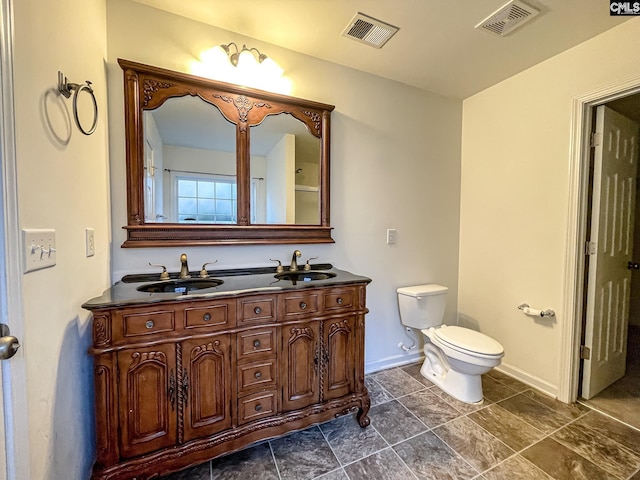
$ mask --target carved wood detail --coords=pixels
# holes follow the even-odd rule
[[[153,94],[157,92],[161,89],[165,89],[172,88],[173,84],[152,79],[145,79],[143,85],[143,95],[144,101],[143,105],[146,106],[150,102],[153,97]]]
[[[312,330],[308,327],[294,327],[290,329],[291,335],[289,339],[289,344],[295,343],[300,337],[305,337],[312,341],[314,337]]]
[[[347,333],[351,333],[351,330],[349,326],[349,323],[348,319],[344,319],[344,320],[337,322],[332,323],[329,330],[329,336],[331,336],[341,330]]]
[[[322,134],[322,119],[320,114],[316,111],[302,110],[302,113],[311,119],[312,122],[315,129],[315,135],[321,138]]]
[[[164,352],[158,351],[153,351],[149,352],[133,352],[131,355],[133,361],[130,367],[130,371],[132,371],[139,367],[142,364],[148,361],[158,362],[164,365],[167,363],[167,358]]]
[[[219,355],[221,355],[224,353],[219,349],[220,343],[219,339],[197,347],[191,350],[191,359],[192,361],[201,355],[208,352],[214,352]]]
[[[319,322],[319,332],[320,366],[320,375],[319,396],[320,402],[324,402],[325,398],[325,385],[327,373],[328,365],[328,361],[327,346],[324,341],[324,322]]]
[[[99,316],[94,316],[93,323],[93,337],[94,345],[99,346],[103,346],[108,345],[111,341],[111,330],[110,325],[109,316],[105,315]]]
[[[177,419],[178,431],[177,433],[178,437],[178,443],[180,444],[184,443],[184,399],[183,390],[178,386],[181,386],[183,381],[182,375],[183,371],[183,357],[182,344],[179,342],[176,346],[176,365],[177,409],[178,415]]]
[[[224,101],[224,102],[231,103],[236,106],[239,116],[239,121],[242,123],[247,123],[249,113],[253,107],[260,108],[273,108],[268,103],[264,102],[255,102],[243,95],[240,95],[236,97],[231,97],[226,95],[214,94],[213,97],[218,98]]]

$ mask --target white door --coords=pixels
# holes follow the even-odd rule
[[[633,245],[639,125],[605,106],[599,106],[596,112],[596,143],[594,159],[593,187],[587,295],[585,337],[585,345],[590,351],[589,359],[585,359],[583,369],[582,397],[589,399],[620,378],[625,374],[631,275],[628,264],[632,259]]]
[[[21,255],[16,184],[15,125],[13,86],[13,13],[11,0],[0,0],[0,323],[9,326],[12,334],[24,340],[24,331],[22,319],[22,290],[21,285],[22,275],[20,264]],[[0,361],[0,480],[21,480],[30,478],[28,424],[27,415],[26,359],[23,351],[19,350],[13,357]],[[11,352],[9,335],[2,331],[0,340],[8,353],[3,356],[8,357]]]

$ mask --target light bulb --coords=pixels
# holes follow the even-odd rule
[[[237,68],[247,69],[252,70],[250,69],[255,69],[258,64],[256,59],[252,52],[245,48],[243,48],[239,55]]]
[[[194,74],[205,77],[228,82],[233,80],[233,67],[229,62],[229,58],[224,50],[221,46],[217,46],[202,52],[199,57],[201,62],[194,62],[191,69]]]
[[[200,54],[200,58],[201,62],[206,63],[212,65],[218,65],[224,63],[228,63],[228,57],[227,55],[221,46],[216,46],[204,51]]]
[[[260,69],[267,75],[271,78],[278,78],[282,75],[284,71],[275,61],[268,57],[260,63]]]

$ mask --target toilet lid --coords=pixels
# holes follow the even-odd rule
[[[485,355],[491,355],[500,356],[504,354],[504,350],[501,344],[492,338],[479,332],[467,328],[455,326],[443,326],[432,331],[438,340],[457,350],[461,350],[478,353]]]

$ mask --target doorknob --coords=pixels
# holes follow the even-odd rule
[[[627,265],[627,269],[632,270],[636,270],[640,269],[640,263],[637,263],[629,261]]]
[[[14,336],[10,336],[10,331],[8,325],[4,324],[0,324],[0,360],[5,360],[11,358],[16,352],[20,346],[18,339]]]

